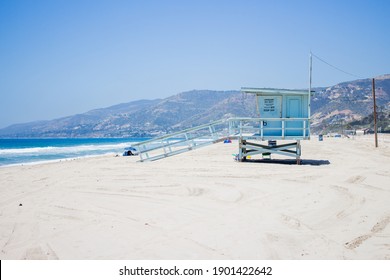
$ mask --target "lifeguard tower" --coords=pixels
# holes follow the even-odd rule
[[[245,94],[255,94],[256,100],[258,118],[239,118],[231,119],[229,125],[231,135],[236,135],[239,140],[239,149],[238,160],[245,161],[247,157],[260,154],[261,156],[270,158],[272,153],[296,158],[298,164],[300,164],[301,149],[300,140],[310,139],[310,91],[275,89],[249,88],[244,87],[240,91]],[[277,140],[290,140],[290,143],[277,144]],[[268,141],[268,143],[260,143],[263,141]]]
[[[140,161],[152,161],[157,160],[192,150],[229,139],[238,139],[239,143],[239,152],[237,158],[240,161],[245,161],[250,156],[259,155],[270,158],[272,154],[282,155],[296,158],[298,164],[300,164],[301,149],[300,140],[310,139],[310,91],[288,90],[280,89],[242,88],[241,92],[245,94],[255,94],[258,113],[257,118],[245,117],[237,117],[219,120],[211,123],[191,128],[145,141],[132,145],[139,150]],[[286,140],[282,144],[278,144],[278,140]]]

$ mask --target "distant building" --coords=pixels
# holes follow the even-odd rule
[[[356,130],[356,134],[357,136],[361,136],[365,134],[364,130],[362,129],[358,129],[360,130]]]

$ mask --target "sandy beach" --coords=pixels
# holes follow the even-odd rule
[[[140,163],[137,157],[106,156],[40,164],[0,168],[0,259],[245,259],[390,259],[390,138],[380,137],[379,148],[374,147],[373,136],[350,139],[325,138],[321,143],[316,137],[309,141],[301,141],[303,165],[248,162],[235,162],[232,155],[238,151],[237,140],[230,144],[220,143],[159,161]]]

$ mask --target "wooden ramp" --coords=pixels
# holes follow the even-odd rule
[[[211,123],[183,130],[179,132],[166,135],[132,145],[139,151],[140,160],[141,162],[148,161],[152,161],[161,159],[196,149],[225,140],[229,135],[228,123],[227,120],[219,120]]]

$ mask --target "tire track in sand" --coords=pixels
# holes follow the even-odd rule
[[[354,249],[358,247],[365,241],[371,238],[376,234],[382,232],[387,226],[390,222],[390,215],[389,215],[384,218],[375,224],[370,231],[370,233],[362,235],[350,241],[345,243],[345,247],[348,249]]]

